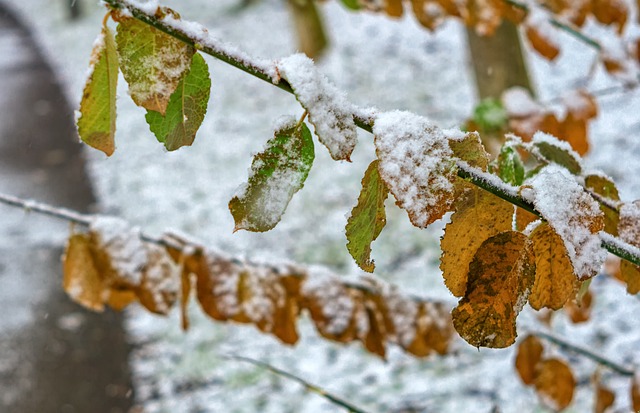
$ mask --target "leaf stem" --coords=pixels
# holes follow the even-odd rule
[[[273,62],[266,62],[251,57],[232,46],[227,45],[209,35],[202,26],[197,37],[193,33],[194,29],[187,31],[179,25],[181,21],[165,17],[159,18],[154,14],[150,14],[136,5],[134,0],[104,0],[114,10],[126,9],[135,18],[177,39],[193,46],[205,53],[237,68],[262,80],[272,84],[289,93],[293,94],[292,88],[284,79],[280,78]],[[458,176],[534,214],[540,216],[533,206],[517,194],[509,193],[493,183],[493,175],[484,172],[462,167],[458,164]],[[626,248],[626,242],[614,242],[603,237],[602,246],[613,254],[640,266],[640,254],[636,254],[631,250]],[[374,116],[372,111],[364,110],[359,110],[353,116],[355,122],[358,127],[371,133],[373,132]],[[517,7],[525,7],[527,6],[511,0],[502,0]]]
[[[635,372],[617,363],[595,353],[590,350],[571,343],[561,338],[549,333],[539,331],[537,332],[532,332],[531,334],[555,344],[565,349],[584,356],[603,366],[604,366],[624,376],[634,376]]]

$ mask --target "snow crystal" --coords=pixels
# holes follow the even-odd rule
[[[122,281],[131,286],[139,286],[142,276],[141,272],[147,263],[147,253],[143,242],[140,237],[140,229],[137,227],[131,227],[129,223],[122,219],[116,217],[100,215],[93,217],[90,226],[90,230],[96,236],[97,246],[107,254],[110,258],[110,264]]]
[[[566,169],[554,164],[550,164],[542,169],[538,174],[526,181],[521,192],[522,197],[526,200],[533,203],[536,209],[563,240],[576,274],[581,279],[586,279],[596,274],[599,270],[606,257],[606,253],[601,247],[601,243],[596,231],[590,228],[602,213],[597,202],[590,197]]]
[[[452,173],[454,166],[453,155],[443,131],[430,123],[426,118],[405,111],[391,111],[377,115],[373,129],[377,154],[380,161],[379,168],[381,176],[395,197],[399,206],[408,212],[413,224],[419,227],[425,227],[435,219],[433,210],[450,204],[452,197],[446,197],[453,192]]]
[[[332,85],[327,78],[318,71],[312,60],[303,54],[296,54],[279,60],[276,65],[281,77],[288,81],[292,87],[299,102],[308,111],[310,120],[313,124],[318,138],[328,149],[333,159],[340,160],[348,160],[357,142],[356,126],[353,120],[353,106],[346,98],[345,94]]]

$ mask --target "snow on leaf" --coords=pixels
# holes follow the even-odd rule
[[[85,143],[103,152],[108,156],[114,153],[115,147],[114,139],[116,124],[116,98],[118,71],[118,60],[112,31],[107,26],[103,26],[102,30],[94,44],[90,64],[89,73],[84,89],[79,111],[80,115],[77,121],[78,134]]]
[[[386,216],[384,203],[388,196],[388,190],[385,184],[381,179],[378,170],[379,161],[375,160],[369,166],[362,180],[362,190],[358,199],[358,203],[352,210],[345,229],[346,236],[348,241],[347,246],[349,252],[361,269],[367,272],[373,272],[375,266],[374,261],[370,258],[371,250],[371,243],[376,240],[386,223]]]
[[[554,411],[561,411],[571,403],[575,389],[576,382],[568,365],[561,360],[553,358],[543,360],[539,365],[539,370],[534,383],[537,392],[542,402]]]
[[[294,91],[296,98],[309,114],[310,122],[314,125],[316,134],[320,142],[327,147],[333,159],[338,160],[348,160],[357,142],[356,126],[353,120],[353,107],[347,100],[344,94],[331,84],[327,78],[318,71],[312,60],[303,54],[296,54],[279,60],[277,66],[280,76],[290,84]]]
[[[593,173],[585,177],[585,187],[597,194],[616,204],[620,201],[619,193],[615,184],[611,178],[601,173]],[[600,208],[604,215],[605,224],[604,229],[607,233],[616,236],[618,235],[619,212],[602,204],[601,203]]]
[[[534,383],[537,373],[538,365],[541,360],[544,348],[540,340],[535,335],[528,335],[518,346],[515,362],[515,368],[524,384],[529,385]]]
[[[530,242],[523,233],[512,231],[506,231],[487,239],[478,249],[469,267],[468,281],[465,294],[452,313],[454,327],[461,337],[470,344],[477,347],[503,348],[512,344],[516,337],[516,318],[525,303],[534,279],[534,259],[531,249]]]
[[[449,132],[450,134],[448,142],[451,149],[456,157],[466,162],[471,166],[479,169],[486,172],[489,162],[489,155],[481,142],[480,135],[476,132],[461,133]],[[448,134],[446,130],[444,134]]]
[[[548,161],[564,167],[571,173],[576,175],[581,173],[582,167],[580,157],[573,149],[569,143],[561,141],[549,134],[541,132],[538,132],[533,135],[532,145],[539,155]]]
[[[524,23],[525,33],[532,47],[545,58],[552,61],[559,55],[560,49],[555,39],[550,36],[556,33],[556,29],[550,24],[550,16],[540,8],[537,7],[530,10]]]
[[[85,307],[94,311],[104,311],[104,302],[108,293],[102,278],[96,267],[91,250],[91,240],[86,234],[74,234],[69,238],[63,258],[63,286],[65,291],[72,300]]]
[[[377,115],[373,129],[377,156],[380,161],[379,168],[380,175],[395,198],[398,206],[406,210],[413,225],[423,228],[440,218],[449,210],[454,199],[454,182],[457,178],[453,155],[443,131],[433,125],[424,118],[408,112],[393,111]]]
[[[249,174],[248,183],[241,186],[229,203],[229,208],[235,220],[235,230],[243,229],[260,232],[267,231],[275,227],[280,220],[294,194],[302,188],[310,170],[314,159],[314,147],[310,132],[305,123],[296,124],[294,120],[286,123],[276,130],[273,138],[268,141],[264,151],[254,156]]]
[[[152,244],[145,244],[148,260],[143,270],[139,287],[137,293],[140,303],[151,312],[163,315],[166,315],[177,301],[181,286],[180,268],[171,258],[166,249]]]
[[[523,162],[518,151],[514,146],[508,145],[503,145],[498,155],[496,165],[497,163],[497,175],[505,182],[515,186],[519,186],[524,182],[525,170]]]
[[[626,203],[621,206],[620,211],[620,218],[618,226],[619,235],[621,239],[636,247],[640,247],[640,199],[630,203]],[[620,264],[620,275],[622,279],[627,285],[627,292],[631,294],[636,294],[640,292],[640,267],[637,266],[623,259]]]
[[[601,242],[598,233],[604,226],[604,219],[598,203],[594,201],[576,181],[574,177],[564,168],[551,164],[542,169],[538,174],[526,181],[521,191],[523,198],[533,203],[536,209],[562,239],[564,243],[577,277],[581,280],[587,279],[597,274],[606,257],[606,253],[601,247]]]
[[[180,81],[176,89],[170,97],[164,117],[161,113],[148,109],[145,119],[158,140],[164,143],[167,150],[172,151],[184,146],[191,145],[207,111],[211,83],[207,65],[201,55],[197,53],[193,55],[190,69]]]
[[[129,91],[132,98],[137,105],[164,115],[171,96],[177,88],[180,81],[189,69],[195,49],[191,46],[172,37],[153,27],[134,18],[120,17],[116,35],[117,49],[120,60],[120,67],[124,77],[129,85]]]
[[[568,300],[574,296],[577,291],[577,280],[563,240],[548,224],[542,223],[535,228],[529,236],[532,242],[535,259],[535,281],[529,297],[529,303],[534,309],[539,310],[544,307],[557,310],[563,307]]]
[[[441,242],[442,253],[440,267],[443,273],[445,284],[455,296],[462,297],[467,287],[469,266],[479,248],[485,240],[504,231],[510,230],[512,226],[513,206],[507,202],[486,191],[474,187],[467,190],[456,202],[455,211],[451,217],[451,222],[446,225]]]

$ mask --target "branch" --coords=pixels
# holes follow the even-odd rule
[[[182,20],[175,19],[171,14],[164,16],[159,7],[152,13],[134,0],[104,0],[114,10],[123,10],[139,20],[173,37],[262,80],[274,85],[285,91],[293,94],[293,90],[289,84],[279,76],[273,62],[256,59],[208,34],[206,28],[196,23],[190,22],[186,26]],[[486,190],[503,199],[540,217],[540,213],[536,211],[533,205],[522,198],[517,192],[517,188],[498,182],[495,176],[477,169],[466,166],[458,162],[458,176],[481,188]],[[613,254],[640,266],[640,255],[637,249],[617,239],[601,236],[603,247]],[[357,126],[371,133],[373,133],[374,115],[367,110],[357,109],[358,113],[354,113],[353,118]]]
[[[568,342],[563,339],[549,333],[543,332],[533,332],[530,333],[540,338],[556,344],[565,349],[584,356],[599,364],[608,368],[624,376],[632,377],[635,373],[634,371],[601,356],[593,352],[592,351]]]

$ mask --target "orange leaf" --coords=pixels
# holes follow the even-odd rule
[[[567,314],[571,320],[574,324],[585,322],[589,320],[591,315],[591,311],[593,302],[593,296],[591,292],[587,291],[584,295],[579,303],[575,300],[569,300],[565,305],[564,309]]]
[[[575,380],[571,371],[566,363],[558,359],[548,359],[543,361],[539,365],[539,370],[534,383],[537,392],[543,403],[555,411],[559,411],[564,409],[571,403],[576,384]]]
[[[538,364],[540,363],[543,350],[543,345],[537,337],[533,335],[529,335],[519,344],[515,360],[515,367],[525,385],[529,385],[533,384],[537,375]]]
[[[148,261],[142,272],[142,277],[137,292],[138,297],[141,304],[150,311],[157,314],[166,315],[177,301],[180,289],[180,276],[179,269],[164,248],[151,244],[146,244]]]
[[[385,11],[389,16],[396,17],[401,17],[403,14],[403,9],[402,0],[386,0],[386,4]]]
[[[637,372],[632,379],[631,384],[630,393],[632,406],[634,412],[640,411],[640,376]]]
[[[589,150],[589,144],[587,134],[587,127],[586,120],[576,118],[572,113],[568,113],[564,120],[560,125],[561,129],[560,136],[561,139],[567,141],[575,151],[582,155],[586,154]]]
[[[592,8],[592,12],[598,21],[606,25],[616,24],[618,29],[618,34],[622,34],[628,17],[629,12],[626,4],[621,0],[591,0]]]
[[[626,203],[621,206],[620,211],[620,215],[618,227],[618,232],[621,239],[637,247],[640,247],[640,200],[637,200],[632,203]],[[631,294],[637,294],[640,290],[640,267],[634,265],[626,260],[622,260],[620,266],[620,273],[622,280],[627,283],[627,291]]]
[[[91,241],[88,235],[82,234],[74,234],[69,238],[66,250],[63,256],[63,286],[65,291],[71,299],[84,307],[94,311],[103,311],[108,292],[100,275],[96,267],[91,251]]]
[[[528,39],[532,46],[536,51],[547,59],[551,61],[555,60],[559,54],[560,50],[557,44],[546,34],[541,33],[535,26],[530,25],[526,24],[525,32]]]
[[[600,381],[599,375],[596,374],[594,378],[595,384],[596,385],[595,394],[594,413],[604,413],[608,408],[614,404],[615,400],[615,393],[608,388],[603,385]]]
[[[607,176],[600,174],[593,174],[585,177],[585,187],[615,204],[620,200],[618,191],[612,179]],[[604,229],[607,233],[617,236],[618,234],[619,212],[606,206],[601,203],[600,208],[604,215],[605,224]]]

